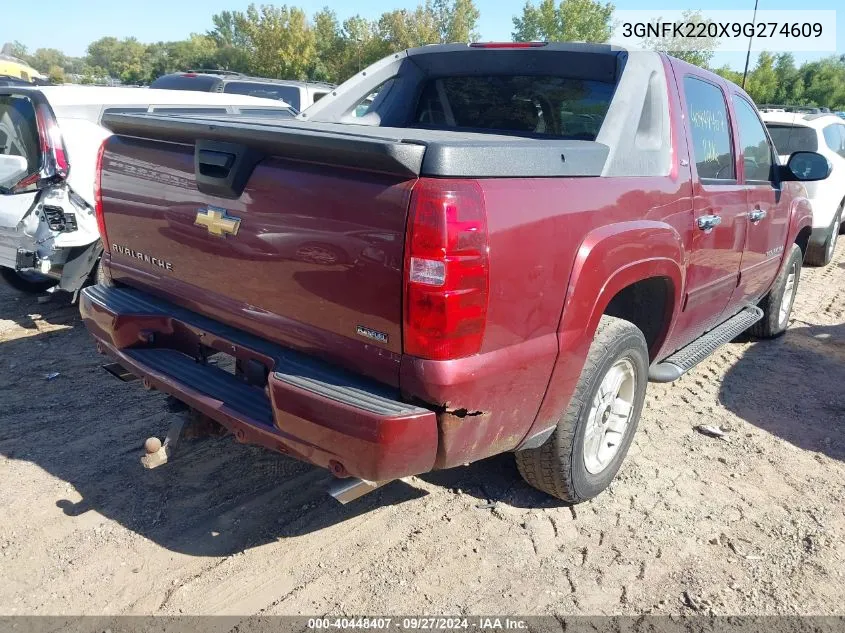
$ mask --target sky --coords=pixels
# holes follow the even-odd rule
[[[183,39],[192,32],[203,33],[212,28],[211,15],[224,10],[243,10],[250,4],[250,0],[144,0],[129,2],[118,0],[40,0],[35,11],[31,3],[20,0],[0,0],[2,19],[0,23],[0,43],[17,40],[32,50],[44,47],[57,48],[72,56],[83,56],[89,43],[104,36],[126,37],[133,36],[143,42],[165,41]],[[288,4],[302,7],[310,16],[326,5],[334,10],[341,20],[357,13],[372,20],[387,10],[416,7],[422,0],[275,0],[274,5]],[[475,0],[481,14],[479,29],[483,40],[495,41],[509,40],[512,29],[512,17],[520,13],[525,0]],[[753,9],[754,0],[709,0],[706,4],[663,0],[614,0],[617,9]],[[837,53],[845,54],[845,7],[840,0],[807,0],[799,6],[806,9],[841,9],[837,15]],[[714,66],[728,65],[741,70],[746,56],[741,53],[717,53],[713,61]],[[759,9],[797,9],[799,4],[793,0],[759,0]],[[798,63],[832,54],[831,53],[794,53]]]

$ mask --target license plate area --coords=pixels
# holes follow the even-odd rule
[[[239,376],[238,365],[238,360],[233,356],[225,352],[213,352],[207,357],[206,364],[234,376]]]
[[[260,360],[246,356],[239,357],[224,351],[219,351],[210,347],[204,357],[207,365],[228,374],[249,385],[263,389],[267,388],[270,369],[265,363]]]

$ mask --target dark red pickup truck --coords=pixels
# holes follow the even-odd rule
[[[826,178],[830,165],[818,154],[798,153],[782,166],[750,98],[740,88],[702,69],[661,54],[582,44],[436,45],[392,55],[360,73],[293,121],[113,114],[103,121],[114,133],[103,145],[97,199],[107,282],[82,292],[81,314],[101,349],[131,373],[247,441],[327,468],[356,486],[459,465],[514,450],[520,471],[531,485],[571,502],[601,493],[620,468],[640,418],[647,381],[672,381],[748,327],[759,337],[775,337],[786,329],[811,226],[811,211],[799,181]],[[234,357],[233,372],[214,362],[222,354]]]

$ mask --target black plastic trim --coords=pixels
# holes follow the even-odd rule
[[[249,385],[239,380],[232,375],[210,365],[199,364],[192,358],[175,350],[149,348],[151,349],[127,349],[121,350],[125,355],[139,364],[156,372],[167,376],[187,386],[208,396],[219,400],[234,410],[265,426],[273,426],[273,414],[269,399],[260,388]]]
[[[600,176],[609,155],[609,147],[596,142],[565,140],[555,141],[539,139],[504,141],[451,142],[435,141],[428,144],[422,166],[421,175],[439,177],[593,177]]]

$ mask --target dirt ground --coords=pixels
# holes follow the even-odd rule
[[[596,500],[572,508],[549,499],[520,482],[511,455],[392,484],[345,507],[323,492],[330,477],[324,471],[229,440],[199,440],[183,445],[176,460],[159,470],[144,471],[138,462],[145,437],[166,432],[169,416],[162,395],[108,377],[89,337],[67,297],[42,304],[2,286],[0,296],[0,614],[454,614],[843,614],[845,583],[845,244],[842,240],[835,260],[826,270],[804,268],[790,331],[776,342],[733,341],[673,385],[650,385],[638,436],[615,484]],[[699,423],[727,429],[725,440],[707,437],[692,430]]]

